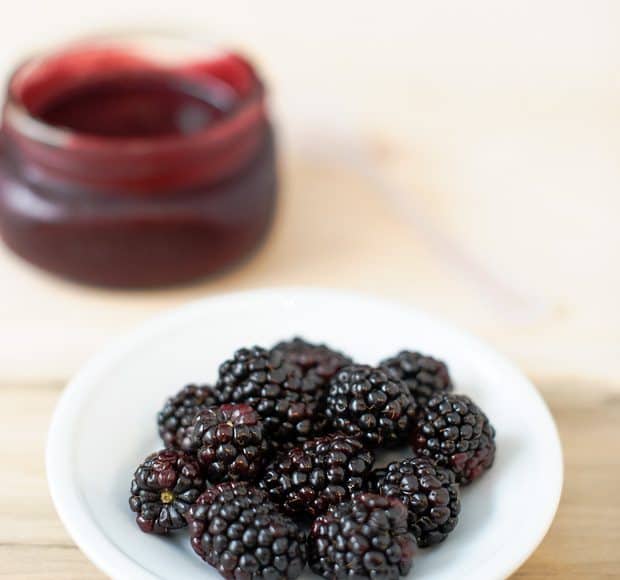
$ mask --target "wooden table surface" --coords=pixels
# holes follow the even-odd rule
[[[541,390],[559,426],[565,455],[565,487],[558,515],[547,537],[515,578],[593,579],[620,577],[620,506],[616,499],[620,476],[620,238],[620,100],[617,2],[568,4],[559,24],[556,4],[518,2],[523,9],[505,10],[494,3],[453,3],[449,16],[433,3],[400,2],[412,13],[406,18],[391,18],[388,39],[375,24],[374,12],[355,2],[356,26],[349,26],[349,9],[332,2],[303,17],[303,26],[266,26],[265,13],[300,22],[296,9],[267,0],[263,3],[191,3],[201,13],[254,55],[268,73],[280,133],[282,193],[278,215],[269,239],[253,259],[226,275],[182,288],[142,292],[105,291],[69,284],[29,267],[0,246],[0,577],[13,580],[102,578],[75,546],[55,515],[45,482],[44,444],[52,410],[67,380],[103,345],[152,315],[190,300],[222,292],[275,285],[316,285],[362,291],[421,307],[480,336],[515,361]],[[59,36],[68,32],[51,14],[32,20],[33,3],[24,0],[4,17],[2,58],[22,52],[25,26],[37,37],[52,29]],[[115,0],[105,5],[124,24],[134,6],[150,7],[152,2]],[[82,2],[73,27],[98,24],[102,13]],[[321,28],[320,45],[304,35]]]

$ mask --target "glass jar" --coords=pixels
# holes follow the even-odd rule
[[[31,59],[19,66],[10,78],[3,113],[0,141],[0,234],[11,249],[33,264],[74,280],[95,285],[141,287],[182,283],[217,272],[247,256],[263,240],[271,222],[277,193],[273,134],[266,110],[264,86],[248,61],[235,53],[220,51],[180,36],[131,35],[86,39]]]

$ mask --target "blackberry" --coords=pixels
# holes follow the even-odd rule
[[[304,374],[316,377],[323,385],[327,386],[332,377],[343,367],[352,364],[352,359],[340,352],[332,349],[324,344],[314,344],[306,341],[299,337],[294,337],[293,339],[280,342],[273,347],[273,350],[280,350],[284,355],[286,360],[296,365],[301,368]]]
[[[256,409],[263,421],[268,439],[274,448],[287,448],[323,433],[327,423],[324,413],[325,389],[314,377],[305,377],[299,367],[286,361],[281,351],[268,351],[260,347],[238,350],[232,359],[226,361],[220,366],[217,388],[220,400],[224,403],[245,403]]]
[[[254,480],[260,475],[267,451],[267,443],[264,437],[263,425],[257,412],[250,406],[243,404],[237,405],[222,405],[218,407],[210,407],[199,412],[196,416],[190,431],[191,448],[195,449],[199,461],[205,468],[208,480],[212,483],[219,483],[226,480]]]
[[[374,471],[370,484],[370,488],[381,495],[398,498],[407,507],[409,528],[420,547],[427,547],[442,542],[457,525],[460,511],[460,497],[459,486],[455,482],[455,476],[449,469],[435,465],[433,461],[422,457],[414,457],[390,463],[386,468]]]
[[[224,578],[237,579],[260,579],[273,580],[298,578],[306,564],[306,536],[290,518],[280,513],[269,500],[265,492],[250,486],[245,482],[228,482],[208,489],[191,508],[189,516],[189,528],[192,547],[197,554],[216,569]]]
[[[326,415],[335,429],[360,438],[370,447],[389,446],[399,443],[407,436],[415,415],[415,403],[407,387],[401,382],[389,376],[385,371],[365,365],[351,365],[340,370],[332,380],[327,400]]]
[[[486,416],[470,398],[463,395],[445,394],[432,398],[419,412],[411,436],[411,441],[414,452],[420,456],[431,458],[439,465],[450,468],[455,474],[458,482],[465,485],[474,480],[493,464],[495,453],[495,431]]]
[[[332,434],[305,442],[303,445],[280,455],[267,467],[260,483],[261,488],[267,491],[272,500],[290,514],[308,514],[316,516],[324,512],[331,505],[337,504],[350,497],[352,493],[362,490],[374,463],[374,455],[372,451],[364,449],[363,444],[357,439],[341,434]]]
[[[149,455],[136,470],[131,485],[131,494],[129,505],[132,511],[136,513],[136,521],[141,530],[146,533],[166,534],[170,530],[174,530],[186,526],[186,515],[190,507],[205,489],[206,485],[199,463],[192,455],[180,450],[166,449]]]
[[[159,434],[167,448],[183,448],[183,442],[186,436],[186,432],[198,412],[206,407],[218,404],[215,393],[211,387],[206,385],[200,386],[192,384],[185,387],[172,397],[168,399],[158,415],[157,419]]]
[[[415,541],[407,528],[407,510],[400,500],[371,493],[357,493],[350,501],[331,507],[326,514],[318,517],[312,525],[308,543],[310,566],[315,573],[330,579],[350,579],[369,578],[390,580],[406,575],[411,568],[415,549]]]
[[[432,357],[424,355],[418,352],[402,351],[395,356],[381,361],[380,366],[389,370],[399,379],[405,382],[418,405],[424,405],[434,396],[453,390],[453,385],[446,364]]]

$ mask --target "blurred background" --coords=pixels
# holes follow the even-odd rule
[[[106,340],[153,313],[192,298],[226,290],[286,284],[305,284],[352,288],[412,302],[483,335],[538,376],[587,374],[603,381],[617,375],[620,365],[616,298],[620,290],[617,216],[619,207],[620,97],[620,5],[614,1],[566,2],[336,2],[289,3],[270,0],[213,2],[184,0],[169,2],[110,0],[102,2],[20,0],[3,9],[0,66],[4,77],[28,52],[87,33],[132,28],[189,28],[249,54],[269,83],[271,107],[279,130],[282,185],[278,219],[266,244],[251,261],[225,275],[186,288],[143,293],[97,290],[63,282],[36,270],[0,248],[0,366],[6,379],[25,380],[41,375],[64,378]]]
[[[620,369],[619,247],[620,183],[620,3],[609,0],[574,1],[364,2],[315,0],[311,2],[175,0],[38,1],[22,0],[4,5],[0,19],[0,72],[4,80],[16,63],[34,50],[86,34],[123,29],[189,29],[248,54],[266,80],[278,133],[281,184],[277,221],[258,254],[228,273],[181,288],[144,291],[101,290],[67,282],[32,267],[0,246],[0,381],[3,388],[2,439],[25,442],[28,451],[12,450],[3,461],[20,463],[6,478],[13,535],[0,543],[0,559],[11,578],[99,577],[78,552],[62,549],[71,546],[47,499],[42,466],[43,442],[51,410],[64,384],[85,360],[107,342],[151,315],[190,300],[221,292],[279,285],[327,286],[362,291],[416,305],[475,333],[515,360],[541,388],[559,422],[573,474],[558,526],[526,577],[547,577],[563,559],[570,559],[572,577],[594,578],[577,523],[593,512],[579,507],[601,483],[578,478],[590,452],[575,428],[612,444],[619,439],[603,419],[617,413]],[[610,543],[596,545],[600,576],[615,573]],[[37,562],[41,545],[48,545],[44,571]]]
[[[62,377],[111,336],[156,311],[191,298],[218,291],[268,285],[307,284],[354,288],[411,301],[484,335],[535,372],[615,374],[620,366],[616,298],[620,289],[617,229],[620,143],[618,103],[620,92],[620,6],[612,1],[576,2],[397,2],[373,3],[316,1],[306,5],[274,1],[166,2],[109,0],[104,3],[21,1],[3,10],[0,69],[5,75],[29,51],[87,33],[116,29],[190,27],[252,56],[270,85],[272,109],[280,131],[283,186],[277,225],[258,256],[229,274],[185,289],[144,294],[100,291],[67,284],[35,270],[1,249],[0,345],[0,366],[17,380],[38,373]],[[376,184],[363,172],[368,163],[384,183]],[[37,365],[30,365],[33,340],[47,348],[37,350]]]

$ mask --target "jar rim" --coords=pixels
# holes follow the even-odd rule
[[[86,133],[67,127],[57,126],[46,122],[33,113],[16,93],[15,85],[20,76],[31,74],[34,67],[41,66],[52,57],[66,54],[72,50],[107,44],[120,47],[138,47],[139,43],[154,39],[171,43],[182,43],[188,46],[195,42],[196,56],[216,58],[237,54],[215,47],[212,42],[201,39],[199,43],[192,33],[178,31],[144,30],[139,31],[130,29],[85,36],[44,49],[21,61],[13,70],[8,79],[6,99],[3,114],[5,124],[23,137],[43,145],[60,148],[79,140],[80,148],[94,151],[107,149],[111,147],[124,153],[164,150],[184,144],[211,142],[215,143],[226,138],[231,128],[235,126],[253,110],[262,109],[265,95],[264,85],[255,74],[253,90],[237,103],[236,107],[205,127],[191,133],[150,136],[106,136]],[[212,76],[210,82],[226,84]]]

